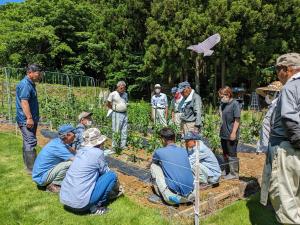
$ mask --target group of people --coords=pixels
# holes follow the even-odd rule
[[[32,172],[32,177],[38,186],[44,186],[47,190],[60,193],[60,199],[67,209],[79,212],[88,210],[92,213],[103,214],[108,210],[106,206],[108,202],[123,193],[118,183],[117,174],[110,169],[105,161],[103,145],[106,139],[97,128],[92,128],[92,113],[82,112],[79,116],[79,125],[75,128],[70,125],[63,125],[58,129],[59,137],[52,140],[44,147],[36,158],[36,131],[39,118],[39,109],[35,84],[41,77],[42,71],[38,65],[30,65],[27,70],[27,75],[17,86],[16,97],[17,121],[23,136],[23,158],[27,170]],[[154,94],[151,99],[152,117],[155,123],[160,123],[165,127],[160,130],[160,135],[163,147],[154,151],[150,168],[154,192],[148,199],[153,202],[164,202],[170,204],[177,204],[194,201],[194,188],[196,161],[196,151],[200,152],[200,183],[205,184],[218,184],[222,174],[225,179],[235,179],[239,177],[239,160],[237,156],[241,110],[239,103],[233,97],[232,89],[226,86],[220,89],[218,93],[220,98],[220,114],[222,121],[220,129],[220,136],[224,162],[221,169],[218,160],[212,151],[203,143],[201,135],[202,119],[202,103],[201,98],[186,80],[170,90],[173,97],[170,104],[171,110],[171,122],[180,127],[185,148],[175,144],[175,133],[168,125],[168,100],[166,94],[162,93],[162,87],[158,83],[154,87]],[[261,196],[261,203],[267,205],[268,196],[276,212],[279,222],[286,224],[300,224],[300,197],[299,193],[300,139],[300,54],[290,53],[281,56],[277,59],[276,66],[277,75],[280,81],[273,82],[267,87],[257,89],[257,93],[265,97],[266,101],[270,106],[263,122],[257,149],[258,152],[266,152],[267,156],[263,176]],[[126,92],[126,85],[124,81],[119,81],[114,91],[107,98],[108,115],[112,120],[112,132],[121,134],[121,140],[118,144],[113,137],[112,148],[118,147],[126,148],[128,120],[127,116],[128,96]]]

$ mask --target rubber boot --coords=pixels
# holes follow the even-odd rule
[[[33,167],[36,156],[36,150],[34,149],[31,151],[24,151],[24,158],[26,169],[29,174],[33,173],[32,172]]]
[[[235,179],[239,179],[239,159],[236,157],[229,157],[229,167],[230,171],[227,175],[223,177],[225,181],[226,180]]]

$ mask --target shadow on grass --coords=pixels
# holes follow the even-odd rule
[[[271,209],[264,206],[259,203],[260,193],[255,194],[257,195],[252,196],[246,205],[249,211],[249,218],[252,225],[280,225],[282,224],[278,223],[275,217],[275,212]]]

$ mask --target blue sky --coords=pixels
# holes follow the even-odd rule
[[[25,0],[0,0],[0,5],[1,5],[11,2],[22,2]]]

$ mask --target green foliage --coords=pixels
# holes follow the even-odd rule
[[[128,141],[127,142],[129,146],[130,144],[131,150],[131,157],[133,162],[137,162],[137,158],[136,155],[138,151],[144,148],[144,143],[143,139],[140,135],[133,132],[131,132],[128,137]]]
[[[219,131],[221,123],[219,113],[211,106],[213,105],[209,105],[208,109],[204,115],[203,127],[202,132],[203,136],[208,139],[210,146],[214,151],[220,148],[220,144]]]
[[[243,111],[241,117],[241,123],[240,134],[242,142],[247,143],[256,144],[257,141],[259,137],[259,131],[261,128],[261,126],[264,114],[261,112],[247,111]]]
[[[299,33],[300,23],[300,0],[280,1],[217,0],[205,1],[156,0],[152,1],[132,0],[119,1],[111,0],[106,1],[60,0],[53,1],[39,0],[28,0],[21,4],[11,4],[0,7],[0,66],[22,67],[31,62],[39,63],[50,69],[83,75],[88,75],[98,78],[111,87],[115,85],[116,81],[123,79],[129,84],[128,91],[132,95],[140,98],[150,91],[151,85],[155,82],[163,82],[169,87],[184,79],[194,81],[196,55],[187,50],[187,46],[200,42],[217,31],[221,34],[221,42],[215,47],[213,56],[201,59],[204,64],[205,70],[201,75],[201,94],[209,99],[214,98],[210,94],[212,89],[217,88],[221,85],[217,79],[221,75],[227,85],[238,85],[242,82],[249,83],[249,87],[253,90],[256,86],[268,83],[276,78],[273,73],[264,74],[262,69],[274,64],[276,57],[283,53],[299,50],[300,37]]]

